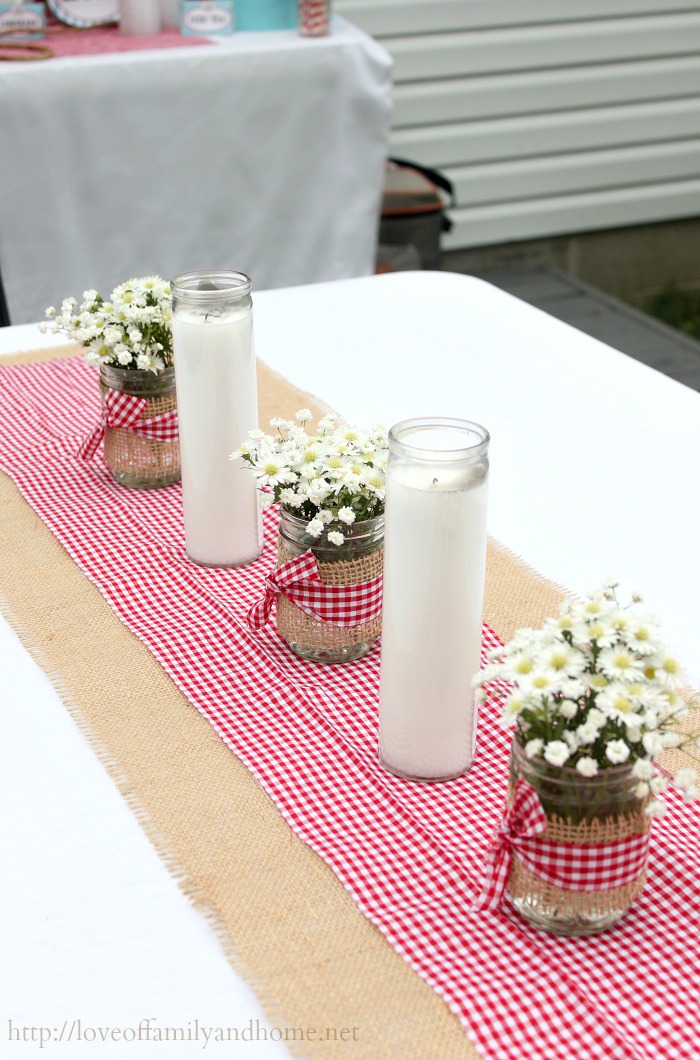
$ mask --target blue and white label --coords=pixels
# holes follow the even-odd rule
[[[21,40],[38,39],[44,36],[45,21],[45,9],[43,3],[23,3],[17,2],[0,3],[0,30],[3,34],[2,40]],[[9,38],[3,35],[11,32]]]
[[[234,28],[234,0],[183,0],[181,12],[181,31],[183,35],[198,36],[207,36],[231,34]]]

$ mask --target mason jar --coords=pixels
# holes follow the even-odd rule
[[[550,842],[586,847],[648,834],[651,819],[644,811],[648,800],[634,795],[635,781],[630,763],[604,768],[592,777],[585,777],[572,766],[553,766],[541,757],[528,758],[519,740],[514,737],[509,764],[509,785],[511,797],[518,780],[523,779],[535,788],[547,818],[547,827],[540,837]],[[565,890],[543,880],[528,868],[514,850],[506,892],[516,911],[535,926],[554,934],[567,935],[590,935],[609,929],[620,920],[643,890],[646,878],[646,863],[636,878],[620,887],[593,891]]]
[[[123,486],[146,489],[166,486],[181,480],[179,440],[162,441],[145,437],[132,430],[107,426],[104,437],[104,460],[113,478]],[[168,366],[156,374],[148,370],[115,367],[102,365],[100,369],[100,391],[103,404],[109,389],[147,400],[148,404],[141,417],[144,421],[170,411],[177,406],[174,368]]]
[[[373,579],[383,572],[384,516],[356,521],[350,525],[330,523],[318,538],[306,534],[308,521],[281,507],[278,546],[278,566],[311,550],[316,558],[320,578],[325,585],[354,585]],[[277,628],[280,635],[296,655],[309,661],[331,664],[351,662],[365,656],[381,632],[381,616],[356,626],[338,626],[313,618],[280,593],[277,602]],[[334,530],[341,530],[344,536],[344,544],[336,545],[329,541],[327,535]]]

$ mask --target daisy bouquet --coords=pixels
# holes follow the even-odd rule
[[[270,436],[261,430],[251,431],[235,456],[242,455],[244,460],[253,470],[263,491],[263,504],[279,502],[283,510],[305,522],[304,533],[315,543],[340,547],[352,536],[354,524],[381,516],[384,512],[385,474],[388,452],[387,432],[382,426],[374,426],[369,431],[338,424],[335,414],[327,414],[318,423],[315,433],[307,434],[306,425],[312,415],[308,408],[297,411],[295,421],[274,417],[269,423],[276,433]]]
[[[679,661],[660,641],[656,619],[633,613],[632,606],[642,602],[637,594],[629,607],[620,606],[616,593],[617,583],[611,582],[582,602],[565,602],[558,617],[547,620],[541,629],[521,629],[506,646],[491,653],[491,659],[475,682],[483,699],[486,688],[495,681],[505,695],[501,723],[505,728],[515,725],[515,739],[541,779],[560,777],[563,770],[574,770],[582,778],[592,778],[612,767],[629,764],[632,797],[646,801],[646,814],[661,815],[666,807],[657,797],[666,788],[667,780],[655,767],[655,760],[666,749],[689,745],[694,736],[682,737],[677,730],[689,707],[679,695],[681,676]],[[697,797],[697,773],[692,767],[677,770],[673,782],[687,801]]]
[[[85,359],[90,365],[145,370],[157,374],[173,363],[171,323],[171,294],[169,285],[158,276],[148,276],[129,280],[117,286],[106,301],[96,290],[85,290],[80,306],[74,297],[64,299],[59,313],[53,306],[46,309],[46,316],[51,323],[40,325],[42,330],[63,333],[86,348]]]

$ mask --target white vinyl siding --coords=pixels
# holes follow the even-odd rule
[[[379,39],[395,61],[395,105],[390,152],[442,170],[456,185],[457,207],[450,212],[455,226],[443,243],[451,249],[700,215],[700,0],[399,0],[336,0],[336,10]]]

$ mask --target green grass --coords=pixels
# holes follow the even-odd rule
[[[700,339],[700,291],[684,291],[674,284],[670,284],[657,294],[648,300],[644,307],[646,312],[696,339]]]

